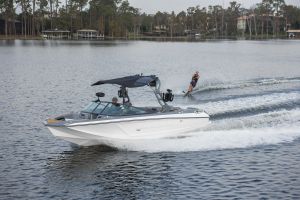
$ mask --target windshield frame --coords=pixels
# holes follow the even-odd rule
[[[145,108],[137,107],[131,105],[123,104],[118,104],[120,108],[120,112],[119,110],[114,111],[116,112],[116,114],[112,114],[108,109],[110,109],[113,104],[112,102],[103,101],[99,102],[93,101],[84,108],[88,108],[92,104],[97,104],[91,111],[84,109],[80,112],[99,116],[110,116],[114,117],[131,116],[137,115],[152,114],[152,112],[150,112],[146,109]],[[102,105],[103,105],[102,110],[99,112],[94,112]]]
[[[101,101],[97,102],[93,101],[91,102],[82,110],[81,111],[82,113],[95,114],[100,115],[106,108],[109,104],[109,102],[102,102],[104,101],[99,102]],[[103,107],[100,112],[95,112],[95,109],[96,111],[99,106],[100,106],[103,105]],[[94,104],[98,104],[96,105],[95,105],[93,109],[89,110],[87,109],[93,105]]]
[[[115,110],[116,114],[111,114],[109,110],[106,109],[110,109],[112,104],[110,101],[107,105],[99,115],[106,116],[127,116],[136,115],[151,114],[151,113],[144,109],[139,107],[137,107],[130,105],[123,104],[119,104],[119,106],[115,106],[120,108],[120,110]],[[135,111],[129,109],[133,108]],[[123,111],[118,113],[118,111],[121,111],[121,110]],[[127,111],[129,113],[126,113]],[[124,112],[125,110],[126,112]],[[137,112],[138,111],[140,112]]]

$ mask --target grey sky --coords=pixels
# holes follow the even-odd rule
[[[223,2],[226,8],[229,4],[229,2],[234,1],[234,0],[128,0],[132,6],[136,7],[141,9],[141,12],[145,12],[148,14],[153,14],[157,12],[158,11],[165,11],[169,12],[174,11],[177,13],[183,10],[185,11],[188,7],[199,5],[201,6],[199,7],[206,7],[209,5],[223,5]],[[249,8],[257,3],[261,2],[261,0],[235,0],[238,2],[242,4],[242,7]],[[286,0],[284,1],[288,4],[292,4],[298,6],[300,6],[300,0]]]

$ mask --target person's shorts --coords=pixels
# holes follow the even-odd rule
[[[194,89],[194,87],[195,87],[197,82],[194,80],[193,79],[190,83]]]

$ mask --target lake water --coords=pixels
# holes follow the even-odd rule
[[[242,199],[300,199],[300,41],[275,40],[271,41],[213,41],[192,43],[188,42],[100,41],[96,42],[80,41],[0,41],[0,199]],[[95,92],[104,91],[109,99],[117,94],[111,92],[114,87],[89,87],[95,81],[140,73],[158,75],[163,83],[162,89],[172,88],[176,95],[172,106],[195,107],[206,110],[211,116],[212,123],[202,130],[190,133],[185,137],[117,143],[114,150],[102,147],[81,148],[56,138],[44,127],[43,121],[47,118],[78,110],[95,98]],[[156,105],[151,93],[145,88],[128,90],[135,105]],[[201,76],[193,99],[184,99],[181,92],[188,87],[191,76],[195,70],[199,70]]]

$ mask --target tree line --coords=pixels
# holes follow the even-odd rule
[[[0,0],[0,17],[4,22],[4,35],[13,35],[20,34],[26,36],[35,36],[40,34],[44,30],[51,30],[55,29],[68,30],[73,33],[80,29],[95,29],[106,36],[117,37],[133,37],[143,35],[177,37],[191,35],[200,35],[206,37],[235,37],[239,34],[238,20],[241,20],[244,29],[242,34],[259,35],[279,35],[284,33],[289,28],[300,29],[300,8],[290,5],[286,5],[285,0],[263,0],[251,8],[247,9],[242,7],[238,2],[234,1],[230,2],[227,8],[217,5],[205,7],[198,6],[190,7],[186,10],[178,13],[158,12],[153,15],[141,13],[140,9],[131,6],[127,0]],[[19,31],[17,31],[16,22],[19,22]]]

